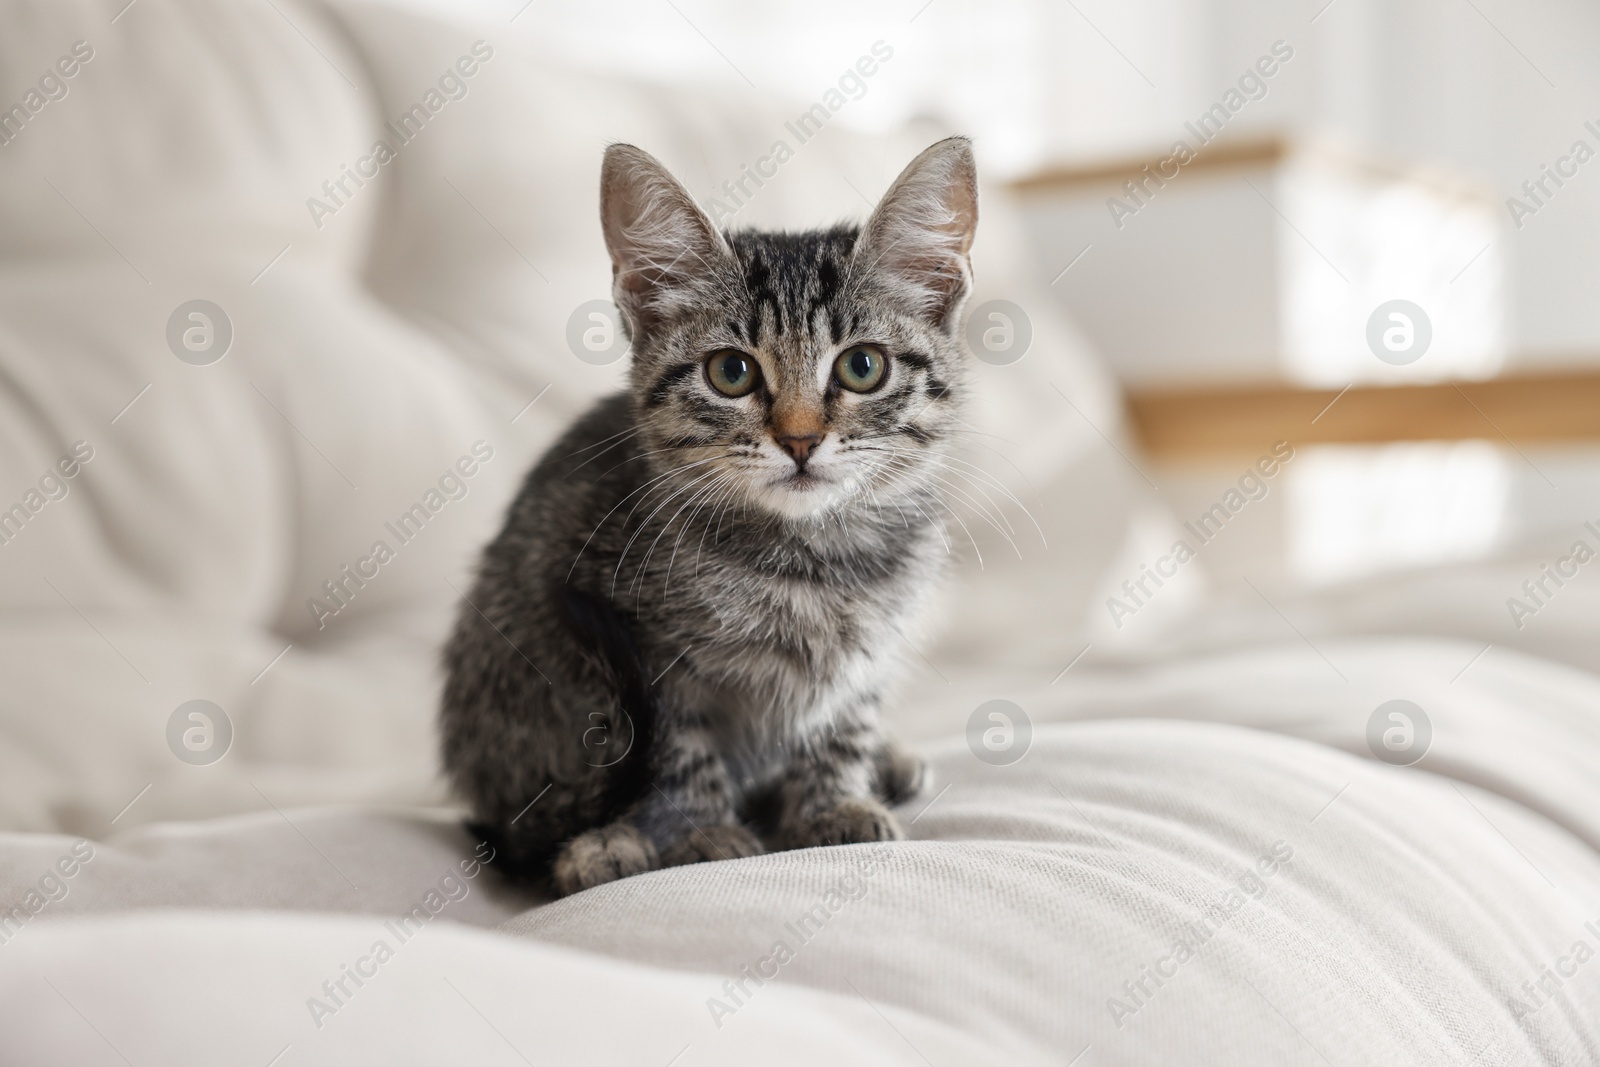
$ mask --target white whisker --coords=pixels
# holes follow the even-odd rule
[[[693,467],[712,462],[713,458],[697,461],[674,468],[647,481],[626,495],[613,506],[593,529],[575,557],[567,576],[567,581],[571,580],[572,574],[580,560],[597,533],[618,509],[637,493],[647,490],[655,483],[674,474]]]
[[[638,527],[628,540],[619,554],[612,582],[612,595],[615,596],[616,584],[620,577],[620,572],[630,550],[644,532],[649,529],[652,520],[677,497],[689,491],[706,478],[715,476],[717,472],[714,470],[700,473],[687,484],[673,489],[640,523]]]

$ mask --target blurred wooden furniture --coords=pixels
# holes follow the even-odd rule
[[[1216,386],[1164,389],[1143,388],[1130,391],[1128,405],[1132,430],[1149,454],[1166,459],[1255,451],[1280,440],[1300,444],[1482,439],[1508,444],[1600,441],[1600,370],[1406,386],[1353,385],[1342,391],[1309,389],[1286,385]]]

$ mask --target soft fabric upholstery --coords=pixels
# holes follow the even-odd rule
[[[1576,943],[1600,946],[1600,783],[1600,682],[1585,674],[1508,653],[1451,682],[1471,648],[1457,642],[1333,642],[1322,650],[1350,680],[1329,685],[1330,666],[1312,649],[1276,647],[1130,674],[1091,671],[1016,694],[1037,727],[1030,751],[1012,767],[981,765],[958,739],[932,746],[940,789],[902,809],[914,840],[902,845],[820,849],[658,871],[550,904],[515,892],[472,866],[472,847],[458,827],[425,813],[307,810],[140,828],[98,843],[55,901],[0,946],[0,1019],[22,1019],[42,1007],[40,977],[78,984],[63,989],[98,1026],[117,1025],[141,1049],[200,1039],[159,1014],[136,1023],[146,987],[190,988],[197,968],[213,975],[206,1011],[226,1020],[280,1018],[282,1038],[319,1063],[350,1038],[309,1026],[305,997],[353,956],[334,935],[306,959],[302,925],[243,917],[242,911],[335,912],[367,920],[363,946],[453,872],[464,872],[426,936],[459,924],[495,926],[509,936],[471,962],[541,1004],[549,978],[526,975],[519,947],[583,988],[594,966],[543,955],[547,944],[612,958],[607,971],[644,1005],[654,1004],[642,976],[672,971],[677,990],[668,1031],[709,1049],[742,1039],[796,989],[825,990],[848,1032],[852,1000],[890,1014],[934,1063],[973,1062],[939,1054],[938,1022],[1007,1050],[1008,1062],[1064,1063],[1088,1046],[1093,1064],[1194,1063],[1460,1063],[1491,1047],[1498,1063],[1586,1065],[1600,1052],[1600,965],[1574,963]],[[1400,692],[1427,708],[1434,745],[1416,768],[1381,765],[1364,746],[1368,708]],[[0,900],[20,900],[75,842],[65,835],[12,835],[0,842]],[[362,1028],[407,1018],[410,989],[362,997]],[[579,1029],[610,1030],[611,1002],[599,999],[572,1010]],[[109,912],[167,905],[206,913],[94,923]],[[747,966],[778,975],[736,1000],[723,987]],[[1550,996],[1524,990],[1561,966],[1569,973]],[[315,973],[288,997],[271,972]],[[632,1049],[643,1055],[663,1031],[640,1023]],[[62,1031],[57,1004],[27,1033]],[[981,677],[956,677],[958,693],[984,689]],[[1179,939],[1191,942],[1193,958],[1169,960]],[[217,964],[220,954],[269,971]],[[1194,933],[1209,911],[1213,933]],[[775,963],[780,940],[793,958]]]

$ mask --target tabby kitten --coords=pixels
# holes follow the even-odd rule
[[[491,545],[444,654],[443,759],[449,776],[510,869],[552,876],[561,895],[660,867],[809,846],[898,839],[902,831],[888,808],[925,785],[925,766],[880,734],[876,717],[907,650],[906,628],[922,606],[946,555],[940,473],[964,384],[958,317],[970,284],[969,250],[977,219],[975,167],[967,139],[954,137],[927,148],[901,174],[865,224],[803,233],[719,232],[682,187],[651,155],[626,144],[607,149],[601,175],[601,219],[614,270],[614,298],[633,348],[629,388],[584,415],[531,472]]]

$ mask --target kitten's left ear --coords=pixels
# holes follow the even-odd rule
[[[858,268],[886,281],[897,297],[935,324],[949,328],[971,286],[970,250],[978,217],[976,170],[969,139],[953,136],[927,148],[908,165],[886,193],[865,226],[854,255]]]
[[[634,341],[679,310],[705,301],[719,266],[732,255],[724,239],[682,186],[653,156],[631,145],[614,143],[605,152],[601,177],[601,217],[605,241],[613,263],[613,297],[630,323],[630,335]]]

